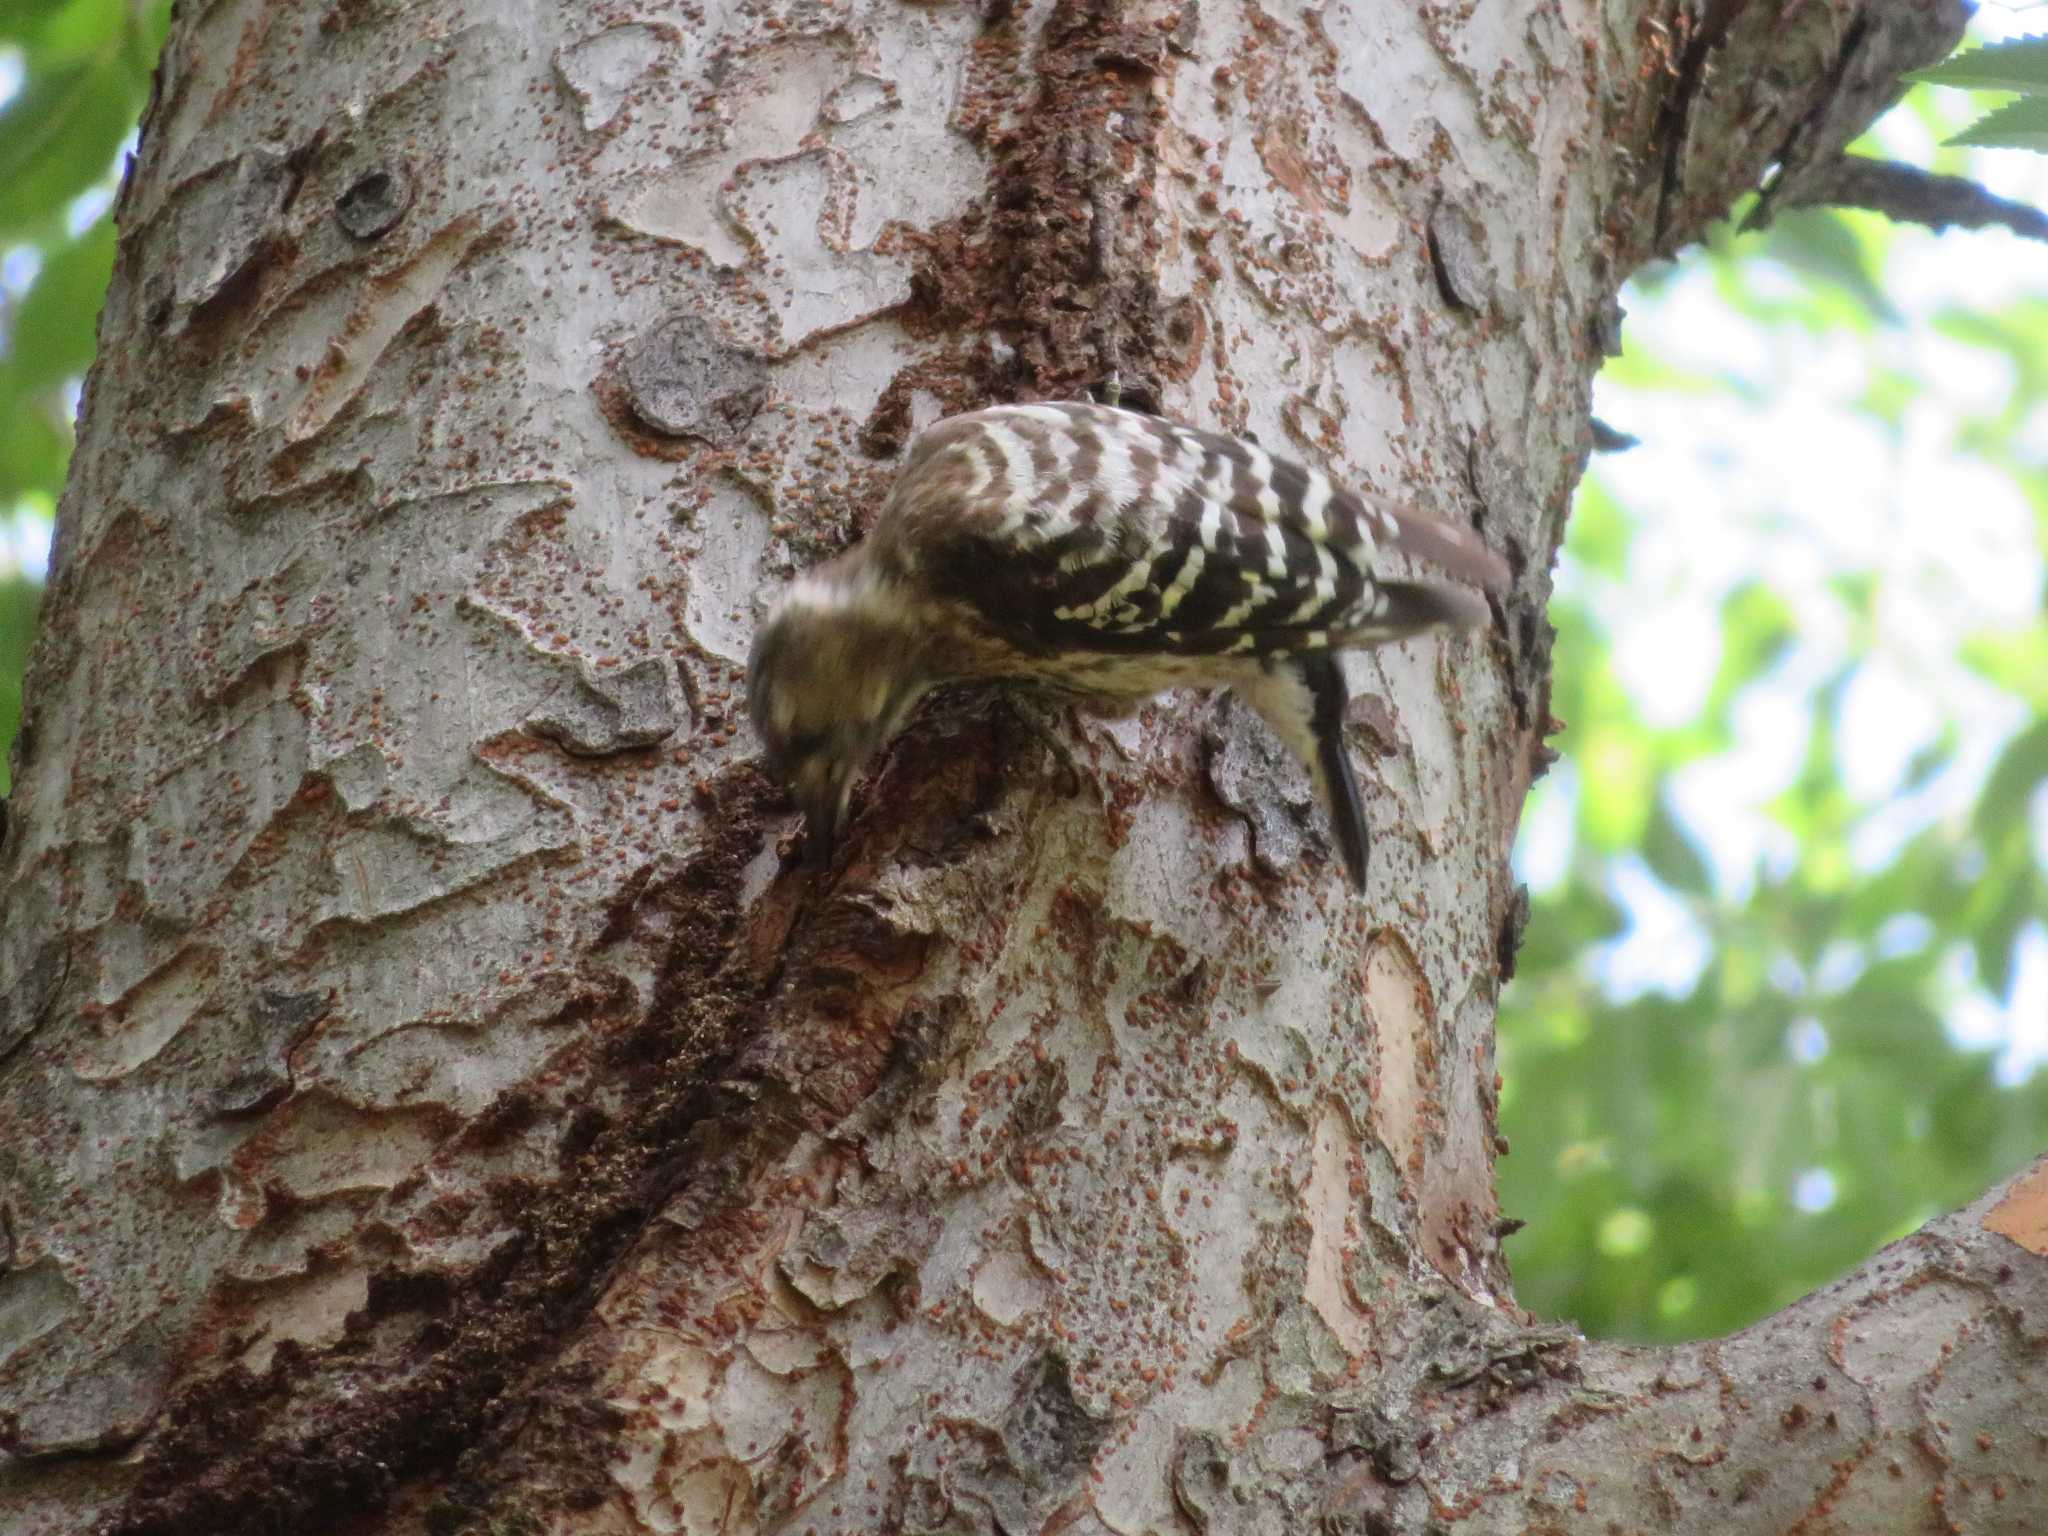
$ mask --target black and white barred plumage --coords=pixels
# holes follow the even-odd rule
[[[942,420],[918,436],[872,534],[858,547],[796,580],[758,633],[747,674],[750,710],[773,770],[798,792],[815,852],[827,852],[855,775],[932,687],[985,680],[1031,682],[1126,706],[1172,686],[1232,686],[1310,767],[1353,883],[1363,890],[1369,845],[1356,783],[1341,737],[1346,686],[1334,651],[1398,639],[1437,625],[1480,626],[1490,616],[1486,599],[1459,586],[1379,576],[1383,549],[1424,557],[1459,579],[1497,592],[1507,586],[1507,567],[1475,534],[1338,486],[1317,470],[1276,458],[1243,440],[1187,429],[1153,416],[1088,404],[1045,403],[991,408]]]

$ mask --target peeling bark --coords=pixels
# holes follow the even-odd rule
[[[1587,1345],[1516,1310],[1498,1243],[1493,1008],[1527,912],[1506,861],[1526,787],[1549,760],[1547,573],[1591,435],[1587,397],[1628,271],[1693,236],[1770,168],[1785,197],[1961,26],[1954,3],[1289,9],[1061,0],[1025,5],[501,6],[225,0],[180,8],[121,214],[121,251],[65,500],[0,865],[0,1522],[9,1532],[508,1531],[2008,1531],[2040,1527],[2044,1168],[1743,1336],[1663,1353]],[[1491,634],[1414,642],[1354,663],[1375,880],[1353,901],[1293,762],[1227,701],[1180,696],[1113,722],[992,695],[938,700],[873,774],[835,869],[795,867],[790,808],[754,767],[739,676],[761,595],[858,534],[917,425],[993,399],[1072,395],[1116,379],[1129,402],[1260,439],[1494,535],[1519,578]]]

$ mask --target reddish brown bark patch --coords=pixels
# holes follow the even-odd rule
[[[1026,68],[1017,31],[1027,18],[1004,18],[981,40],[954,123],[985,149],[991,164],[988,204],[926,233],[898,231],[895,238],[918,255],[905,322],[912,330],[957,340],[943,368],[928,361],[892,380],[866,425],[869,451],[894,453],[908,437],[910,394],[924,388],[952,411],[993,400],[1081,397],[1116,377],[1129,404],[1150,405],[1162,380],[1188,376],[1204,329],[1191,303],[1165,303],[1155,285],[1165,239],[1155,189],[1159,171],[1158,137],[1166,122],[1156,82],[1172,65],[1167,36],[1155,27],[1131,24],[1112,0],[1060,0]]]
[[[647,1016],[596,1040],[568,1101],[624,1103],[622,1114],[579,1117],[564,1135],[558,1181],[500,1180],[490,1202],[515,1230],[483,1263],[463,1272],[384,1268],[369,1276],[367,1305],[349,1316],[345,1340],[325,1352],[282,1340],[260,1379],[240,1366],[186,1385],[165,1408],[128,1504],[106,1527],[111,1536],[164,1536],[331,1527],[382,1511],[405,1484],[440,1476],[445,1490],[428,1524],[454,1530],[489,1508],[493,1489],[511,1479],[535,1502],[572,1512],[603,1496],[610,1409],[586,1400],[574,1376],[553,1366],[564,1339],[587,1313],[631,1241],[706,1159],[730,1145],[718,1132],[739,1119],[721,1095],[724,1070],[765,1027],[767,1002],[736,957],[741,873],[761,845],[773,795],[752,769],[736,769],[706,784],[705,845],[673,875],[641,883],[630,911],[616,912],[612,934],[661,933],[669,957]],[[513,1105],[508,1114],[531,1117],[532,1105]]]
[[[2013,1184],[1999,1203],[1984,1219],[1986,1229],[2004,1236],[2035,1254],[2048,1256],[2048,1163]]]

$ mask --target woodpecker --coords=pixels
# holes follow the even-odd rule
[[[795,579],[757,632],[746,677],[750,715],[772,773],[791,786],[806,818],[808,855],[826,860],[856,775],[933,687],[989,681],[1048,686],[1112,709],[1129,709],[1163,689],[1232,687],[1308,766],[1353,886],[1364,891],[1369,850],[1365,817],[1342,731],[1347,689],[1336,651],[1380,644],[1442,625],[1478,627],[1490,619],[1487,599],[1463,586],[1379,574],[1384,549],[1424,558],[1464,583],[1498,593],[1509,584],[1506,563],[1473,532],[1338,485],[1318,470],[1274,457],[1250,441],[1191,429],[1149,415],[1093,404],[1047,402],[993,407],[941,420],[918,435],[870,535],[858,546]]]

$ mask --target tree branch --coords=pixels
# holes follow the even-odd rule
[[[1932,229],[2003,227],[2025,238],[2048,241],[2048,214],[2033,205],[2000,198],[1969,178],[1932,173],[1906,164],[1842,154],[1829,166],[1815,170],[1787,199],[1785,206],[1840,206],[1866,209],[1883,214],[1897,222],[1922,224]],[[1744,228],[1763,228],[1770,222],[1765,203],[1760,203]]]
[[[1489,1369],[1415,1393],[1404,1411],[1381,1415],[1403,1427],[1404,1445],[1392,1451],[1368,1434],[1334,1433],[1330,1513],[1375,1529],[1408,1531],[1455,1510],[1460,1536],[1526,1531],[1656,1530],[1682,1536],[1771,1536],[1808,1531],[2021,1533],[2039,1530],[2048,1484],[2048,1156],[1970,1205],[1883,1249],[1853,1274],[1734,1336],[1663,1350],[1586,1342],[1560,1351],[1552,1332],[1530,1329],[1517,1352],[1498,1325],[1482,1330]],[[1336,1414],[1334,1430],[1379,1421]]]

